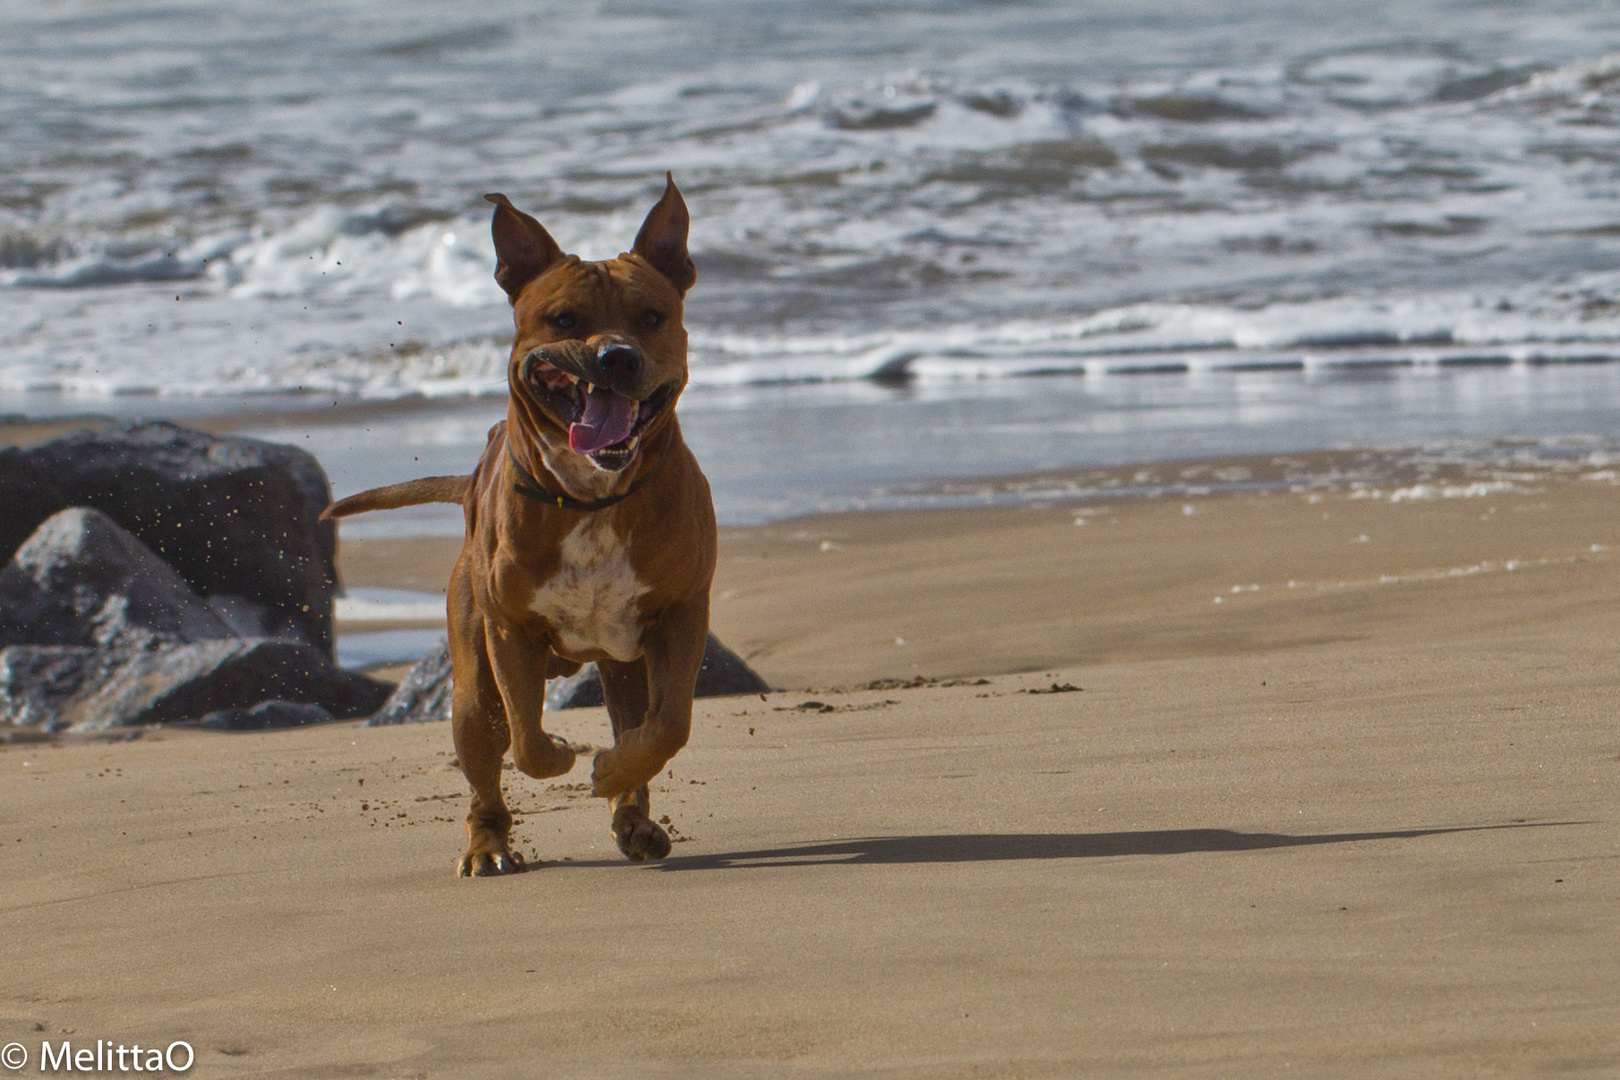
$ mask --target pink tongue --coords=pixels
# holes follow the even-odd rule
[[[591,453],[624,440],[630,435],[638,410],[638,402],[603,388],[595,388],[585,397],[583,418],[569,426],[569,448],[577,453]]]

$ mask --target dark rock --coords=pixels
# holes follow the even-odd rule
[[[1210,97],[1181,95],[1172,93],[1153,97],[1128,98],[1122,103],[1134,111],[1174,122],[1193,123],[1227,120],[1251,120],[1264,118],[1264,114],[1241,104]]]
[[[105,512],[165,560],[203,597],[225,592],[268,608],[278,635],[292,631],[330,656],[333,648],[332,603],[335,580],[335,525],[316,520],[330,500],[329,484],[316,459],[296,448],[243,438],[214,436],[163,422],[142,422],[76,433],[27,449],[27,458],[58,487],[71,505],[90,506]]]
[[[828,125],[842,130],[863,131],[891,130],[916,126],[934,115],[939,104],[933,101],[915,101],[899,104],[886,100],[882,104],[853,99],[827,111],[825,117]]]
[[[4,507],[4,514],[0,516],[0,560],[8,559],[36,528],[49,517],[70,505],[65,496],[29,458],[24,451],[14,447],[2,447],[0,451],[0,507]]]
[[[64,727],[62,706],[75,698],[86,685],[95,686],[108,680],[114,670],[128,659],[127,655],[84,647],[42,646],[14,646],[0,650],[0,723],[53,731]]]
[[[724,646],[710,633],[707,639],[703,662],[696,682],[695,697],[715,697],[768,692],[771,688],[742,658]]]
[[[229,625],[163,561],[106,515],[93,509],[75,508],[61,511],[40,525],[0,572],[0,645],[16,644],[139,647],[152,642],[183,643],[237,636]]]
[[[283,640],[239,639],[137,649],[94,649],[72,646],[14,646],[0,651],[0,722],[42,724],[53,730],[68,728],[80,730],[198,721],[212,713],[274,700],[320,705],[333,717],[367,716],[377,710],[388,696],[388,685],[333,666],[323,653],[308,645]]]
[[[238,707],[209,713],[200,720],[197,726],[216,730],[239,731],[259,731],[292,727],[329,721],[334,718],[322,705],[298,703],[276,699],[262,702],[248,709]]]
[[[367,727],[450,720],[452,693],[451,663],[447,641],[443,641],[421,661],[411,669],[381,709],[364,723]]]
[[[545,702],[546,710],[591,707],[599,707],[606,704],[597,664],[592,662],[583,665],[575,675],[548,680]]]
[[[769,692],[770,686],[739,657],[725,646],[711,633],[707,638],[704,656],[694,690],[694,698],[703,698]],[[602,706],[605,702],[596,663],[588,663],[572,676],[551,680],[547,687],[546,708],[553,709]]]
[[[382,710],[367,721],[366,726],[450,720],[451,711],[452,672],[447,643],[442,644],[410,670]],[[694,697],[711,697],[764,692],[770,689],[763,679],[710,633],[695,690]],[[596,663],[586,663],[576,675],[549,680],[545,704],[547,710],[600,706],[605,704]]]

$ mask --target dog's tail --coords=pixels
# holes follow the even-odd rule
[[[320,515],[320,520],[328,520],[370,511],[392,509],[430,503],[462,503],[472,481],[473,476],[440,476],[417,479],[361,492],[337,501],[325,508]]]

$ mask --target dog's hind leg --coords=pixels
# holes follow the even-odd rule
[[[463,609],[462,618],[453,618],[450,642],[453,665],[452,720],[453,736],[459,764],[473,792],[466,822],[469,845],[457,864],[460,876],[489,876],[522,871],[522,860],[509,850],[512,816],[504,802],[501,787],[502,763],[509,740],[508,727],[493,677],[482,631],[482,615]],[[452,611],[455,615],[458,575],[451,580]]]
[[[612,833],[621,852],[633,862],[665,858],[671,850],[671,840],[662,828],[650,819],[650,799],[648,787],[644,784],[638,788],[610,798],[612,814]],[[622,740],[624,733],[642,725],[647,713],[649,696],[647,666],[643,659],[627,662],[604,660],[597,663],[616,743]]]

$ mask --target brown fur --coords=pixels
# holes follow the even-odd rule
[[[561,775],[573,767],[575,754],[541,728],[545,679],[597,661],[616,743],[593,759],[592,790],[610,800],[612,833],[630,859],[663,858],[671,842],[650,816],[648,785],[689,738],[693,689],[705,644],[717,540],[708,483],[682,439],[673,404],[688,376],[681,301],[697,276],[686,250],[688,212],[671,178],[628,253],[598,264],[564,255],[540,223],[493,194],[497,279],[512,301],[516,331],[509,366],[508,418],[496,426],[472,476],[421,479],[354,495],[329,508],[325,517],[438,501],[461,501],[466,514],[466,538],[449,585],[450,647],[454,672],[453,723],[455,750],[474,794],[467,818],[468,847],[457,865],[461,875],[498,875],[523,868],[508,844],[512,818],[501,794],[501,765],[508,748],[518,769],[537,779]],[[638,400],[665,400],[623,466],[604,470],[568,448],[568,427],[542,405],[525,380],[526,362],[542,354],[546,363]],[[549,492],[588,502],[620,495],[640,484],[625,500],[595,511],[570,510],[517,493],[513,457]],[[640,357],[633,371],[606,369],[612,348],[630,349]],[[631,594],[628,620],[613,621],[614,604]],[[621,564],[633,577],[601,571]],[[591,637],[599,618],[609,631]]]
[[[339,518],[359,513],[431,503],[462,503],[473,479],[471,476],[442,476],[423,478],[365,491],[333,503],[319,515],[322,520]]]

